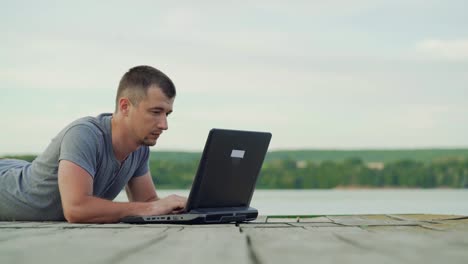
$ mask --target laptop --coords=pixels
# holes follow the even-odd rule
[[[271,133],[261,132],[220,129],[212,129],[209,133],[189,196],[185,210],[179,214],[140,216],[129,216],[121,219],[121,222],[145,224],[153,223],[182,224],[210,224],[240,222],[251,221],[256,219],[258,215],[258,210],[249,206],[251,201],[255,187],[271,138]]]

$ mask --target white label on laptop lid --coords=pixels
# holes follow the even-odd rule
[[[233,149],[231,155],[231,157],[236,158],[243,158],[245,153],[245,151],[243,150],[239,150]]]

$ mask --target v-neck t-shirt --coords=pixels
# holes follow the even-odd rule
[[[10,159],[0,159],[0,220],[64,220],[58,185],[58,165],[61,160],[68,160],[86,170],[93,179],[93,196],[109,200],[113,200],[121,191],[132,177],[136,177],[144,175],[148,172],[149,146],[142,146],[128,156],[122,163],[115,158],[112,143],[111,119],[113,114],[107,113],[94,117],[83,117],[73,122],[66,127],[53,139],[44,152],[35,159],[32,163],[20,160]],[[64,175],[64,177],[74,177],[74,175]]]

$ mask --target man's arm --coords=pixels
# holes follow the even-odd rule
[[[172,195],[166,198],[153,202],[125,202],[123,203],[110,201],[92,196],[93,184],[92,176],[84,169],[72,162],[65,160],[61,160],[59,164],[58,175],[58,182],[61,198],[64,215],[68,222],[78,223],[105,223],[118,222],[121,218],[131,215],[151,215],[166,214],[184,207],[186,201],[183,197]]]
[[[155,201],[159,200],[154,185],[151,175],[149,170],[145,175],[137,177],[133,177],[128,183],[125,189],[126,189],[127,196],[130,202],[146,202]]]

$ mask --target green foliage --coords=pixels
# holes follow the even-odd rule
[[[150,155],[150,160],[153,161],[164,161],[183,162],[187,162],[198,161],[201,157],[201,153],[195,152],[185,152],[163,151],[156,151],[158,152],[153,151]]]
[[[315,161],[313,162],[334,161],[341,161],[352,158],[361,160],[364,162],[384,162],[384,163],[397,161],[405,159],[426,162],[430,162],[437,159],[444,159],[449,158],[453,159],[460,158],[468,158],[468,149],[397,149],[393,150],[306,150],[284,151],[269,151],[266,156],[266,161],[278,160]],[[154,151],[151,154],[151,160],[165,160],[182,162],[199,161],[202,153],[196,152],[190,152]]]
[[[351,157],[357,158],[365,162],[382,162],[386,163],[406,159],[425,162],[430,162],[433,160],[441,158],[468,158],[468,149],[396,149],[392,150],[308,150],[286,151],[272,151],[267,154],[266,160],[290,159],[293,160],[303,160],[319,162],[326,161],[342,161]]]
[[[268,153],[257,183],[257,188],[273,189],[304,189],[317,188],[324,189],[333,188],[366,187],[389,187],[426,188],[446,187],[451,188],[468,188],[468,149],[456,149],[454,150],[410,150],[366,151],[280,151]],[[197,169],[201,154],[186,152],[152,152],[149,164],[153,179],[159,188],[190,188]],[[30,155],[7,157],[32,161],[36,156]]]
[[[175,161],[162,160],[160,161],[150,161],[149,165],[152,176],[155,183],[159,188],[190,188],[192,183],[196,168],[198,162],[193,161],[191,162],[181,162]]]
[[[13,159],[25,160],[26,161],[31,162],[38,156],[34,155],[10,155],[1,157],[0,158]]]
[[[302,161],[297,161],[289,159],[279,160],[270,160],[265,162],[258,179],[257,188],[272,189],[308,189],[317,188],[321,189],[355,187],[368,187],[377,188],[382,187],[433,188],[439,187],[458,188],[468,188],[468,159],[450,159],[436,160],[432,162],[423,162],[406,159],[387,163],[376,169],[356,157],[340,161],[326,161],[322,162]],[[168,188],[189,188],[196,172],[198,161],[184,162],[160,161],[151,161],[151,170],[155,181],[159,187]]]

